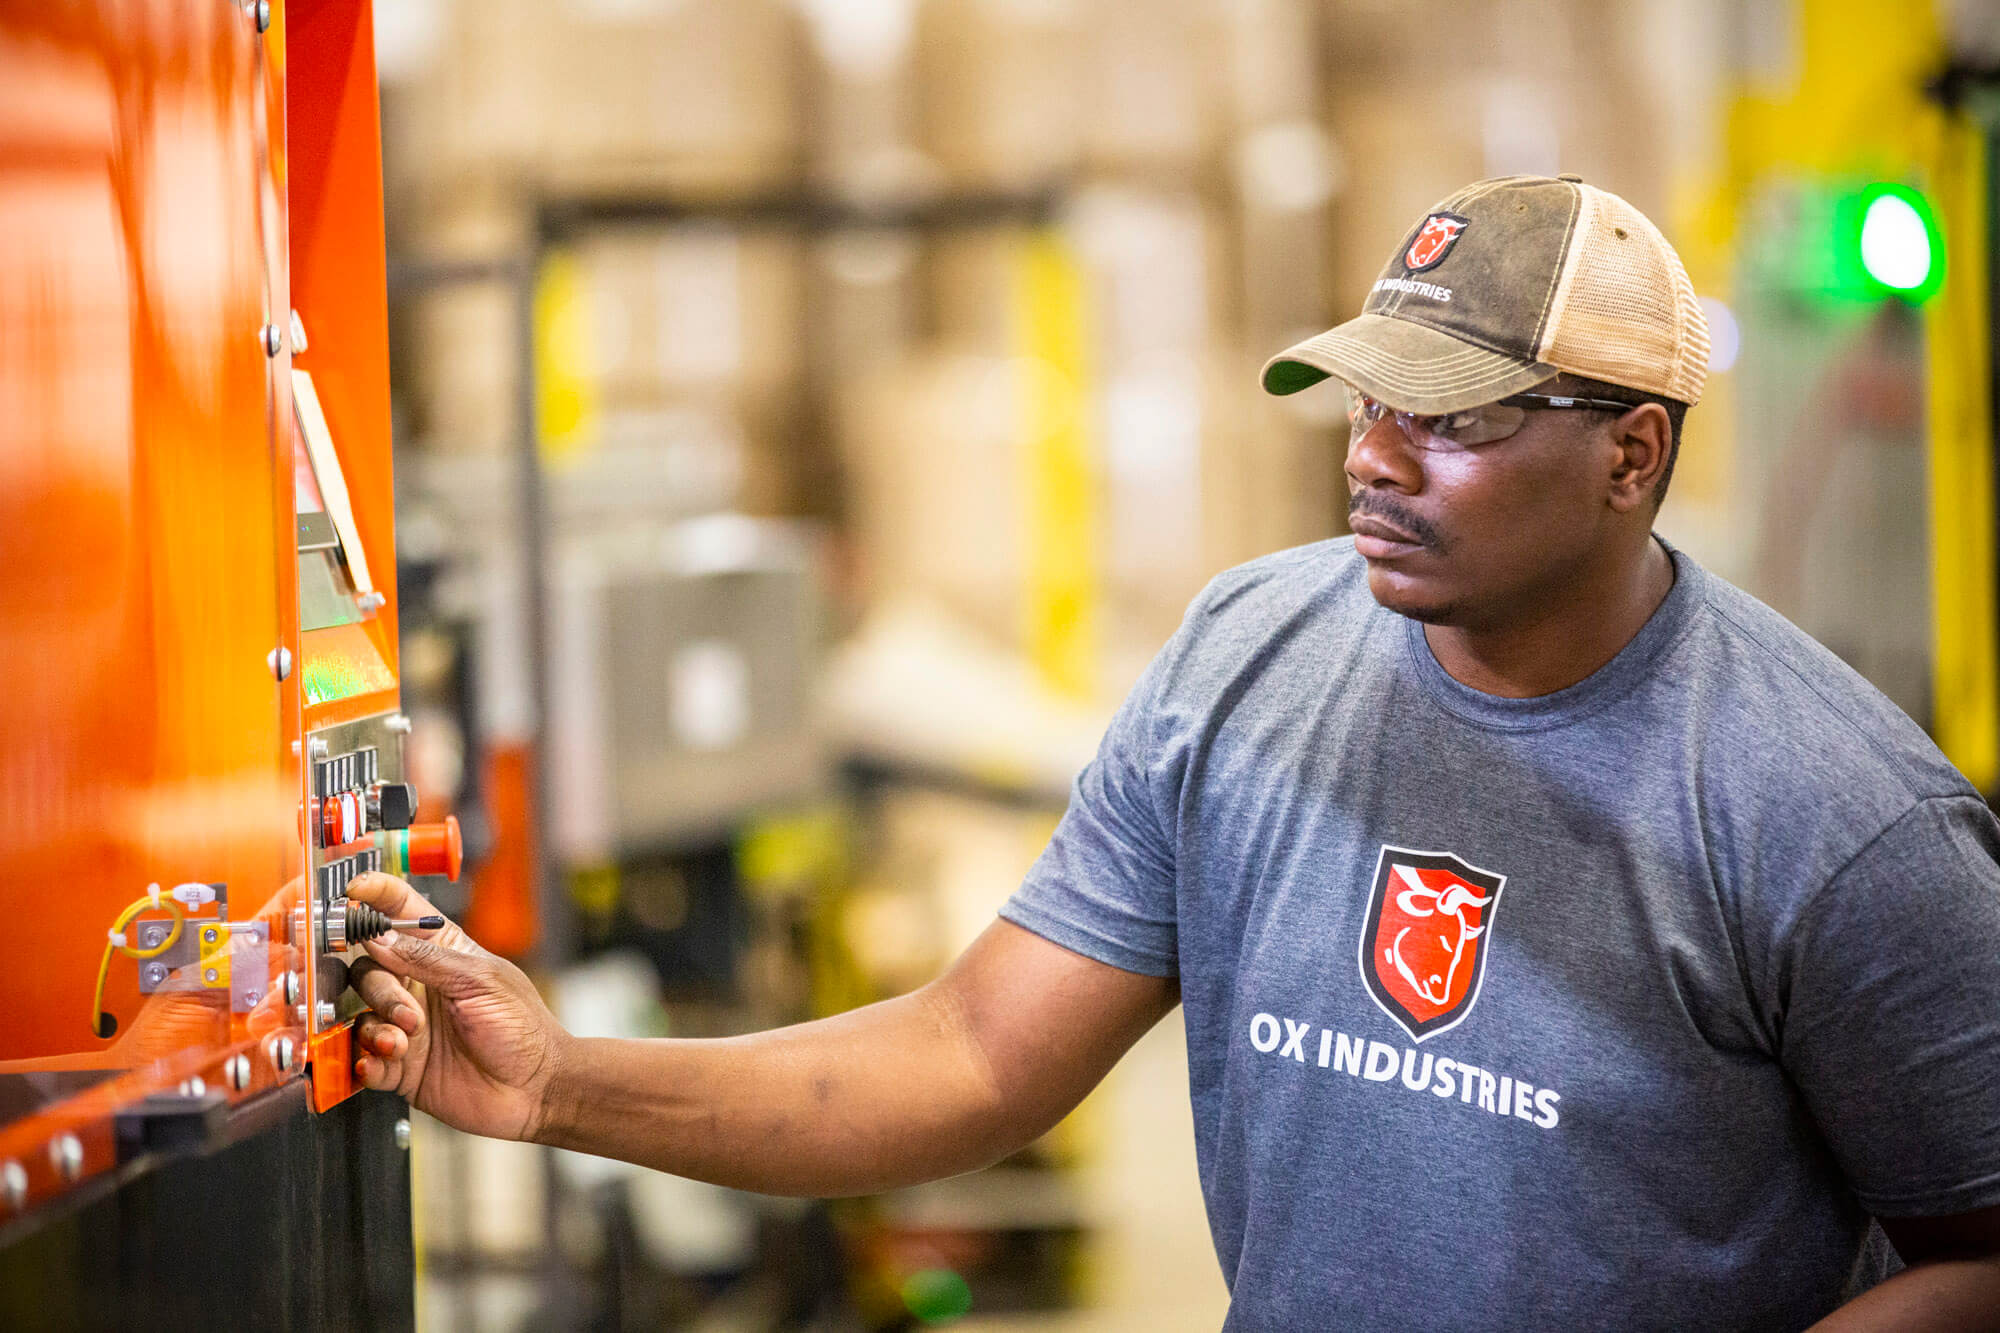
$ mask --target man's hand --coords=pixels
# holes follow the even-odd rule
[[[350,982],[370,1008],[357,1025],[356,1074],[366,1087],[397,1092],[421,1110],[458,1129],[500,1138],[527,1139],[536,1133],[567,1036],[521,969],[479,947],[453,923],[425,938],[393,931],[363,945],[370,958],[358,961],[350,972]],[[415,917],[437,910],[404,881],[383,873],[367,873],[349,883],[348,896],[394,917]]]

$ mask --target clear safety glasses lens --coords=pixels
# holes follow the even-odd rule
[[[1425,415],[1395,411],[1348,387],[1347,398],[1351,437],[1355,442],[1385,417],[1394,416],[1400,428],[1415,447],[1436,450],[1461,449],[1502,440],[1516,433],[1526,420],[1527,408],[1491,403],[1449,414]]]

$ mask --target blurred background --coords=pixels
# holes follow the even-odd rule
[[[731,0],[380,0],[376,8],[387,181],[404,677],[422,819],[457,813],[476,869],[444,902],[487,946],[525,961],[573,1030],[604,1035],[723,1035],[822,1015],[921,985],[988,923],[1045,841],[1110,711],[1209,576],[1261,553],[1343,532],[1345,423],[1333,389],[1273,401],[1256,386],[1266,356],[1353,313],[1386,257],[1434,200],[1485,175],[1573,172],[1634,202],[1676,242],[1707,307],[1716,350],[1706,398],[1691,416],[1662,532],[1817,635],[1921,721],[1983,790],[1995,790],[1992,231],[2000,8],[1984,0]],[[1217,1328],[1226,1303],[1195,1180],[1180,1024],[1171,1018],[1062,1127],[1008,1163],[926,1188],[835,1204],[772,1200],[418,1124],[419,1316],[429,1328],[889,1329],[956,1320],[969,1329]]]

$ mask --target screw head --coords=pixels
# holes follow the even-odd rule
[[[200,1076],[194,1076],[182,1081],[179,1087],[179,1094],[185,1097],[198,1098],[205,1096],[207,1090],[205,1082]]]
[[[214,943],[218,936],[218,931],[216,927],[211,926],[203,928],[202,936],[204,943]]]
[[[224,1071],[226,1081],[232,1089],[240,1092],[249,1089],[252,1073],[250,1061],[246,1055],[239,1053],[232,1056],[225,1062]]]
[[[0,1192],[11,1209],[18,1211],[25,1205],[28,1191],[28,1175],[18,1160],[8,1159],[0,1168]]]
[[[165,982],[168,977],[168,969],[165,964],[158,962],[149,962],[144,965],[142,973],[143,978],[148,985],[157,987]]]
[[[324,738],[318,737],[308,739],[307,752],[311,758],[318,759],[326,757],[329,752],[329,744]]]
[[[287,971],[283,977],[282,983],[284,1000],[287,1005],[296,1005],[300,1003],[302,982],[300,974],[294,971]]]
[[[308,343],[302,320],[297,310],[293,309],[290,313],[289,329],[291,340],[295,353],[305,353],[308,349]]]
[[[337,1007],[333,1001],[320,1001],[316,1010],[319,1027],[324,1028],[332,1026],[337,1020]]]
[[[296,1045],[290,1036],[280,1035],[271,1039],[266,1045],[266,1053],[273,1067],[281,1073],[290,1071],[296,1058]]]
[[[280,646],[271,651],[267,656],[267,663],[275,679],[279,681],[285,681],[292,671],[293,657],[288,647]]]
[[[254,22],[256,30],[260,35],[267,32],[270,26],[272,16],[271,7],[268,0],[255,0],[248,7]]]
[[[394,1142],[399,1150],[408,1151],[411,1141],[411,1123],[406,1117],[396,1120],[393,1129]]]
[[[82,1176],[84,1153],[80,1140],[74,1133],[66,1133],[51,1141],[49,1148],[51,1161],[57,1171],[65,1180],[73,1182]]]
[[[268,357],[275,358],[283,349],[284,332],[276,325],[267,323],[260,328],[260,341]]]
[[[218,969],[212,968],[204,970],[204,980],[210,983],[216,983],[219,979],[219,973]]]

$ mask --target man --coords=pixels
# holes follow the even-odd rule
[[[520,973],[455,933],[370,943],[360,1076],[461,1128],[589,1150],[751,1190],[826,1195],[881,1189],[991,1163],[1050,1127],[1176,1002],[1184,1006],[1200,1172],[1237,1329],[1432,1326],[1799,1328],[1839,1308],[1827,1328],[1967,1328],[2000,1322],[2000,838],[1982,799],[1887,701],[1800,632],[1651,535],[1685,413],[1702,389],[1708,336],[1680,261],[1654,227],[1621,199],[1566,176],[1471,185],[1425,217],[1399,247],[1358,318],[1290,350],[1265,369],[1274,393],[1344,380],[1353,420],[1346,461],[1356,536],[1270,556],[1216,578],[1118,713],[1047,851],[997,921],[940,980],[911,995],[817,1023],[729,1041],[583,1042],[562,1034]],[[428,909],[403,883],[368,876],[352,894],[398,916]],[[1873,1216],[1911,1267],[1886,1281]]]

